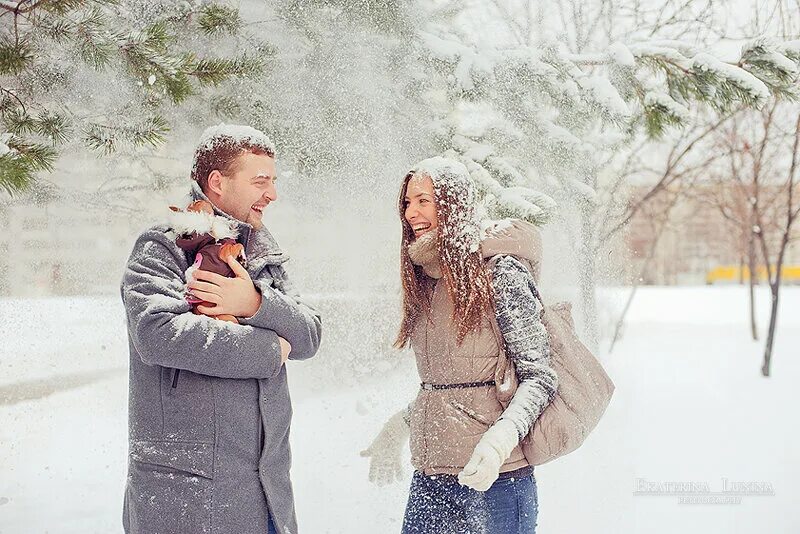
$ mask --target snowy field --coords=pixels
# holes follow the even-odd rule
[[[800,288],[785,288],[771,379],[760,376],[761,345],[748,339],[745,289],[738,287],[641,288],[631,310],[625,336],[612,354],[601,356],[618,388],[604,420],[582,448],[568,457],[536,469],[540,503],[539,532],[543,534],[599,533],[696,534],[795,534],[800,532],[800,436],[797,413],[800,377]],[[119,533],[126,459],[127,346],[120,304],[116,298],[78,299],[0,300],[0,525],[1,534],[74,533]],[[352,344],[373,332],[370,321],[385,314],[379,310],[339,325],[347,313],[327,314],[323,349],[315,361],[290,364],[290,379],[295,405],[293,431],[294,477],[300,527],[303,534],[379,534],[399,532],[410,471],[403,483],[380,489],[367,483],[367,462],[359,456],[387,416],[404,405],[414,394],[416,379],[413,363],[407,355],[393,355],[383,345],[388,329],[378,330],[374,359],[354,358]],[[678,495],[634,495],[634,491],[670,482],[692,484],[718,495],[726,484],[762,483],[773,495],[742,495],[740,504],[681,503]],[[625,290],[603,290],[600,303],[611,309],[621,309]],[[758,296],[759,310],[766,312],[768,295],[762,291]],[[763,334],[767,317],[762,313],[759,323]]]

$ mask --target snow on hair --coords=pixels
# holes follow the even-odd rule
[[[447,204],[449,219],[447,227],[442,229],[446,233],[442,236],[454,245],[461,254],[471,253],[478,250],[480,243],[480,223],[476,208],[476,199],[473,182],[465,166],[460,162],[439,156],[422,160],[409,171],[415,175],[426,175],[431,178],[437,202]],[[454,235],[446,235],[449,231]]]
[[[228,143],[236,145],[248,145],[260,148],[264,151],[270,154],[275,154],[275,149],[274,145],[267,135],[257,129],[244,125],[236,125],[222,123],[206,128],[201,135],[196,151],[212,149],[215,145],[219,144]]]
[[[191,175],[192,179],[199,183],[205,193],[208,177],[213,170],[217,170],[224,174],[231,172],[239,155],[244,151],[248,151],[258,154],[265,154],[271,157],[275,156],[275,148],[270,139],[262,132],[249,126],[237,125],[230,125],[222,123],[206,129],[201,136],[194,154],[194,160]]]

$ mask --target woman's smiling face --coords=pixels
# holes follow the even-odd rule
[[[437,211],[435,201],[433,183],[429,176],[420,174],[412,176],[409,180],[407,184],[404,200],[405,209],[404,214],[406,220],[413,230],[415,239],[427,232],[437,228],[438,224]]]

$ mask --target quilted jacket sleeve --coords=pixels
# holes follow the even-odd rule
[[[521,262],[512,256],[502,256],[495,264],[493,275],[497,321],[505,344],[506,355],[514,362],[520,386],[500,418],[513,422],[521,438],[527,435],[535,421],[554,397],[558,386],[558,377],[550,362],[550,348],[548,334],[541,320],[543,305],[537,297],[533,276]]]

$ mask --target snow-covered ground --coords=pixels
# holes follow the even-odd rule
[[[625,336],[612,354],[601,356],[618,388],[604,420],[582,448],[569,456],[536,469],[540,503],[539,532],[546,534],[573,533],[789,534],[799,532],[800,433],[797,415],[800,364],[800,288],[785,288],[771,378],[760,376],[761,344],[749,340],[744,289],[739,287],[641,288],[630,312]],[[126,460],[127,345],[119,299],[72,299],[0,300],[0,499],[0,533],[120,533],[120,515]],[[384,312],[377,312],[343,324],[343,314],[326,314],[326,331],[331,332],[315,362],[291,363],[290,380],[295,402],[293,433],[295,486],[302,533],[381,534],[399,531],[411,469],[402,484],[377,489],[367,482],[367,462],[358,456],[386,418],[413,397],[416,379],[413,363],[409,357],[381,352],[371,361],[352,357],[354,337],[341,334],[359,327],[368,335]],[[740,504],[687,504],[675,495],[634,495],[634,491],[670,482],[691,484],[719,494],[726,478],[728,484],[761,482],[773,495],[742,495]],[[603,290],[600,303],[619,310],[626,290]],[[767,293],[759,292],[759,310],[767,311]],[[762,312],[759,324],[764,331],[767,317]],[[337,376],[334,385],[320,377]],[[394,365],[387,358],[402,358]]]

